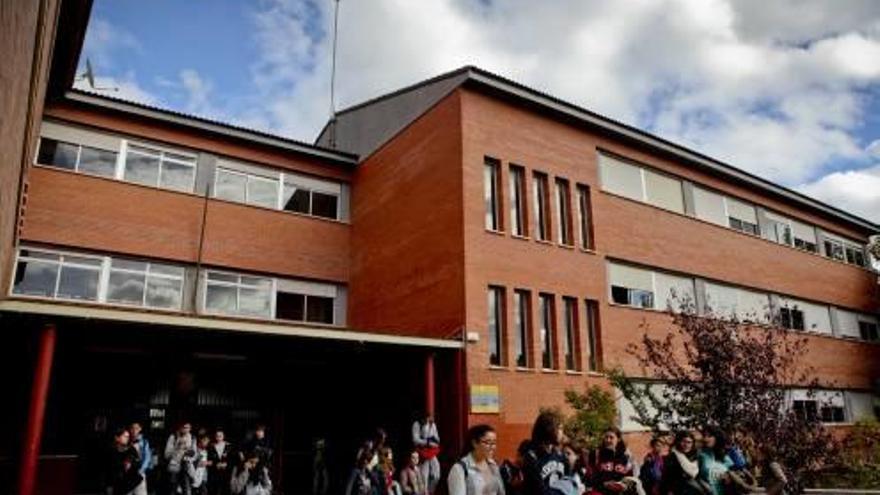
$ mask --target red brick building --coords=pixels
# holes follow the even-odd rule
[[[240,436],[257,423],[267,424],[276,449],[277,484],[288,494],[308,489],[311,443],[325,437],[339,469],[347,468],[358,441],[380,424],[402,448],[417,410],[434,410],[448,459],[459,449],[466,426],[485,421],[499,428],[500,454],[509,457],[541,406],[562,405],[564,390],[606,383],[602,370],[618,365],[640,372],[623,349],[638,338],[642,321],[661,325],[671,291],[691,296],[701,310],[769,314],[810,337],[809,357],[826,385],[832,408],[809,403],[793,388],[792,399],[840,425],[874,415],[880,364],[878,321],[880,289],[864,248],[878,225],[664,140],[470,66],[342,111],[311,144],[69,89],[89,9],[88,3],[45,1],[11,8],[32,27],[1,31],[31,42],[31,78],[1,95],[20,106],[17,134],[4,134],[2,246],[0,321],[6,333],[3,382],[11,398],[2,420],[3,486],[33,477],[34,440],[39,452],[39,484],[45,493],[95,489],[98,454],[113,427],[135,420],[144,423],[155,446],[180,419]],[[637,429],[621,403],[621,425],[629,432]]]

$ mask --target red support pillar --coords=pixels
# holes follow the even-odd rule
[[[54,324],[46,324],[40,332],[38,352],[35,366],[27,419],[28,423],[24,438],[19,475],[19,495],[33,495],[36,479],[46,403],[50,381],[56,338],[56,329]]]
[[[425,413],[430,416],[434,417],[435,413],[435,383],[434,360],[434,353],[427,353],[425,360]]]

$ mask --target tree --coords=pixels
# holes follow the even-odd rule
[[[785,467],[793,493],[800,493],[808,474],[820,467],[830,454],[834,442],[817,415],[805,410],[797,411],[786,403],[786,388],[795,385],[813,390],[818,386],[813,369],[805,364],[806,337],[771,325],[751,323],[761,321],[777,323],[772,317],[739,319],[735,317],[717,317],[708,311],[698,316],[690,304],[681,304],[678,311],[668,311],[671,326],[664,337],[651,337],[647,323],[642,324],[643,335],[640,342],[629,346],[628,353],[635,357],[642,370],[642,376],[649,376],[658,382],[648,383],[619,369],[611,372],[611,381],[633,405],[636,412],[635,420],[657,432],[672,430],[701,430],[708,426],[717,426],[761,459],[775,460]]]
[[[614,426],[617,414],[613,395],[608,391],[596,385],[588,386],[582,394],[574,390],[566,390],[565,395],[566,402],[572,409],[574,413],[565,420],[565,433],[570,439],[583,448],[593,449],[598,447],[602,434],[607,428]]]

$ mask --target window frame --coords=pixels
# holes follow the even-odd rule
[[[580,341],[579,337],[580,333],[578,298],[567,296],[563,296],[564,331],[565,335],[564,342],[564,351],[565,370],[575,372],[582,371],[581,362]]]
[[[113,151],[106,149],[79,143],[75,143],[46,136],[40,135],[37,142],[37,149],[33,161],[33,165],[50,168],[57,170],[63,170],[92,177],[107,178],[113,179],[117,178],[120,158],[120,150]],[[52,164],[44,163],[40,162],[40,153],[44,140],[50,140],[60,144],[70,145],[76,147],[76,157],[73,170]],[[108,153],[113,153],[115,156],[115,161],[113,173],[109,175],[103,175],[88,171],[84,171],[80,170],[82,152],[83,148],[88,148]]]
[[[501,171],[501,163],[499,160],[486,156],[483,165],[483,197],[485,210],[484,225],[485,229],[492,232],[503,232],[504,228],[501,209],[501,195],[500,191]]]
[[[126,183],[145,186],[170,191],[194,194],[198,172],[198,154],[188,151],[168,148],[137,140],[127,139],[122,139],[119,154],[119,160],[117,164],[116,178]],[[156,184],[146,184],[125,179],[125,173],[129,152],[149,156],[145,153],[130,149],[131,147],[142,148],[158,154],[159,160]],[[186,189],[180,189],[172,188],[162,185],[164,166],[166,161],[192,168],[192,177]],[[192,159],[192,164],[175,158],[166,158],[168,154],[183,156]]]
[[[587,340],[589,352],[589,356],[587,360],[587,370],[593,372],[599,372],[602,367],[602,363],[600,353],[600,333],[599,304],[597,300],[585,299],[585,314],[587,334]]]
[[[500,367],[504,366],[506,362],[505,341],[505,322],[506,318],[505,291],[504,287],[493,285],[489,285],[487,292],[488,296],[487,301],[487,332],[489,367]],[[497,347],[497,352],[493,354],[493,346]],[[494,321],[494,334],[493,331],[493,319]]]
[[[533,185],[533,196],[535,228],[535,236],[536,240],[544,242],[552,242],[551,217],[549,199],[549,178],[548,174],[538,171],[533,171],[532,183]]]
[[[258,276],[223,270],[205,269],[201,277],[201,295],[200,299],[202,312],[206,315],[212,315],[228,317],[264,320],[275,320],[276,306],[276,295],[277,279],[273,277]],[[242,277],[247,277],[267,280],[270,282],[268,291],[269,299],[269,316],[264,316],[248,314],[241,314],[240,304],[242,288],[249,289],[258,288],[260,285],[246,285],[241,283]],[[208,309],[207,298],[209,285],[212,285],[226,287],[234,287],[236,290],[236,311],[232,313]],[[238,282],[233,282],[213,280],[209,280],[210,274],[216,274],[236,277]]]
[[[571,190],[569,180],[557,176],[554,180],[554,184],[556,204],[557,234],[557,242],[561,245],[569,247],[574,247],[571,204]]]
[[[533,368],[531,352],[532,344],[532,331],[531,316],[532,312],[531,303],[531,291],[524,289],[516,289],[513,291],[514,301],[514,311],[515,343],[520,345],[515,347],[515,363],[518,368]]]
[[[520,237],[528,237],[529,231],[527,205],[527,194],[526,171],[524,167],[512,164],[509,167],[510,209],[511,234]]]
[[[539,293],[539,327],[541,346],[541,369],[547,371],[554,371],[558,370],[558,363],[555,355],[556,339],[556,332],[555,295],[548,293]]]
[[[591,190],[590,186],[583,184],[577,184],[576,186],[578,201],[578,211],[579,239],[581,249],[591,251],[595,249],[594,242],[593,220],[591,201]]]

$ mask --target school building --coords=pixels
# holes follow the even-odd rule
[[[311,144],[189,115],[71,89],[91,6],[88,0],[43,0],[3,3],[0,23],[2,66],[0,161],[0,322],[4,335],[0,379],[7,398],[0,422],[0,491],[22,486],[34,493],[96,492],[99,453],[113,428],[138,419],[156,448],[181,419],[209,428],[221,424],[233,440],[258,423],[265,423],[276,448],[276,485],[283,494],[309,491],[312,444],[326,438],[334,468],[348,469],[357,443],[381,425],[402,448],[412,422],[421,410],[436,414],[447,462],[460,449],[467,426],[486,421],[499,429],[499,455],[509,458],[541,407],[563,405],[565,390],[608,384],[603,371],[619,365],[634,375],[641,371],[625,347],[639,341],[643,321],[662,330],[669,294],[687,295],[699,308],[772,318],[810,338],[808,358],[827,387],[820,402],[794,387],[790,395],[795,406],[837,425],[878,415],[880,284],[865,247],[880,226],[709,157],[475,67],[467,66],[340,111]],[[640,430],[621,401],[620,426],[634,434]]]

